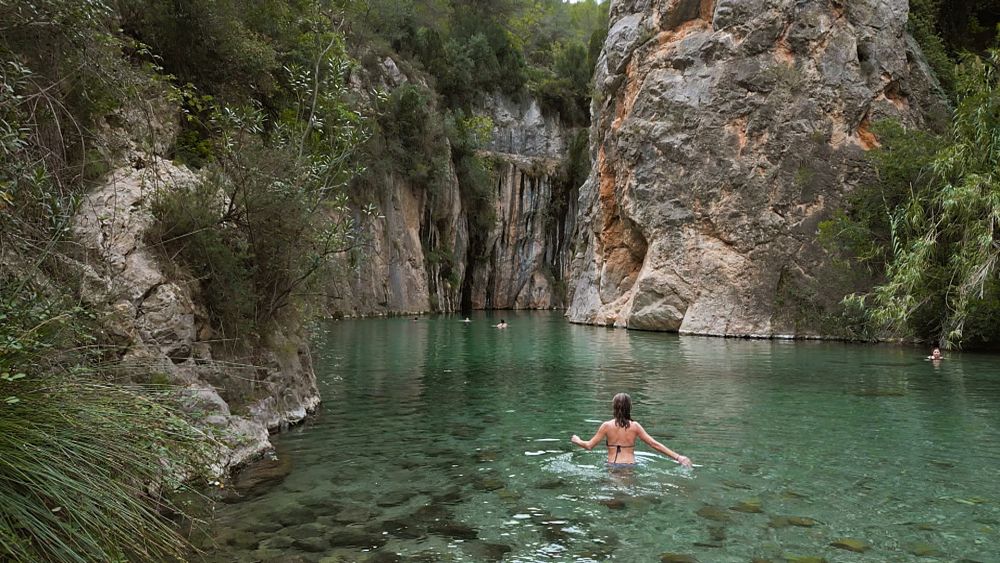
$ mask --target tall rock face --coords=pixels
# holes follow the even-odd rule
[[[473,309],[528,309],[565,307],[571,235],[574,229],[576,191],[564,184],[561,170],[568,132],[556,119],[545,115],[534,100],[515,101],[501,96],[488,96],[476,113],[490,118],[493,124],[492,136],[480,156],[490,163],[492,224],[487,233],[470,233],[469,219],[470,207],[484,202],[468,201],[454,167],[447,139],[441,139],[448,169],[433,192],[390,172],[378,179],[373,201],[381,216],[370,225],[365,243],[357,252],[340,257],[335,275],[329,284],[328,314],[358,316],[455,311]],[[379,71],[355,78],[355,89],[391,91],[408,83],[427,88],[418,73],[408,72],[390,58],[384,58]]]
[[[563,184],[558,170],[559,162],[553,159],[494,154],[495,218],[495,226],[487,237],[485,257],[469,257],[474,265],[470,279],[470,298],[467,304],[473,309],[541,309],[564,308],[569,255],[575,216],[575,192]]]
[[[151,97],[148,111],[138,112],[126,107],[117,111],[112,120],[125,125],[102,132],[117,153],[108,160],[117,166],[81,201],[72,226],[79,260],[66,258],[68,268],[79,273],[81,295],[97,311],[104,312],[105,328],[119,347],[120,373],[139,383],[168,383],[177,387],[183,407],[220,445],[214,465],[220,473],[245,463],[270,448],[269,431],[300,421],[320,402],[307,341],[303,335],[277,329],[266,335],[251,349],[236,352],[221,345],[199,300],[198,281],[168,264],[143,239],[155,220],[150,207],[157,193],[193,186],[202,179],[189,169],[162,158],[177,134],[177,109],[162,97]]]
[[[485,239],[485,252],[478,256],[469,256],[468,262],[473,266],[466,281],[471,287],[465,306],[475,309],[541,309],[564,308],[572,235],[575,225],[577,190],[565,182],[563,169],[569,131],[554,118],[545,116],[535,100],[517,102],[501,97],[489,97],[483,111],[494,123],[493,136],[483,155],[492,163],[494,227]]]
[[[817,242],[817,227],[853,188],[873,178],[864,153],[879,144],[871,124],[890,117],[910,126],[927,127],[947,114],[935,83],[914,41],[906,34],[908,0],[612,0],[609,33],[597,71],[591,140],[592,174],[580,193],[580,229],[573,264],[573,295],[568,314],[572,322],[708,335],[773,336],[824,336],[832,333],[820,320],[856,282],[837,272]]]
[[[381,186],[374,202],[380,216],[368,225],[364,244],[355,252],[339,258],[334,278],[330,280],[330,297],[327,303],[327,312],[333,315],[359,316],[420,313],[432,311],[453,311],[458,309],[468,243],[468,232],[462,207],[458,180],[451,165],[443,188],[433,195],[396,175],[388,174],[380,179]]]

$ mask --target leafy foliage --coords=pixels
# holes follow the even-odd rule
[[[65,562],[180,559],[187,546],[172,524],[160,515],[160,511],[173,510],[168,501],[146,488],[149,483],[164,483],[178,467],[163,465],[165,458],[186,463],[204,459],[203,437],[163,404],[167,397],[156,398],[148,391],[141,394],[120,385],[82,382],[77,374],[73,379],[50,381],[48,385],[0,383],[4,387],[16,387],[17,403],[0,405],[0,477],[0,555],[9,560]]]
[[[955,95],[954,67],[963,51],[982,53],[992,44],[997,32],[997,26],[1000,22],[1000,0],[910,0],[910,30],[921,46],[925,56],[949,96]]]
[[[943,137],[915,133],[891,124],[882,129],[883,147],[874,153],[881,182],[856,196],[851,213],[823,227],[876,269],[884,269],[886,282],[869,295],[852,297],[855,303],[868,306],[869,321],[890,331],[908,333],[950,346],[988,342],[1000,336],[993,321],[1000,311],[1000,175],[1000,52],[991,50],[987,58],[967,54],[957,69],[955,86],[958,100],[949,134]]]
[[[151,243],[162,247],[167,255],[176,255],[203,283],[204,298],[215,326],[228,338],[244,337],[266,329],[291,307],[305,302],[297,297],[306,291],[334,254],[345,252],[361,242],[360,223],[350,211],[344,189],[358,171],[352,159],[354,148],[366,140],[365,120],[345,103],[346,87],[343,80],[350,63],[338,46],[339,37],[331,36],[326,48],[317,45],[317,62],[311,67],[287,67],[288,83],[294,88],[296,103],[282,112],[280,119],[270,120],[259,106],[214,107],[207,128],[214,132],[211,153],[216,156],[204,170],[206,180],[191,189],[160,192],[152,210],[159,224],[147,234]]]
[[[340,190],[355,169],[349,148],[364,139],[363,119],[344,104],[344,77],[349,69],[340,38],[316,2],[262,2],[252,14],[236,2],[106,2],[102,0],[0,1],[0,473],[0,561],[104,561],[181,559],[187,545],[161,513],[172,509],[155,491],[176,486],[170,479],[199,470],[213,442],[176,413],[170,391],[134,387],[116,382],[122,368],[113,338],[104,333],[101,315],[82,305],[67,233],[81,196],[116,154],[102,131],[116,110],[144,109],[143,97],[181,76],[192,84],[174,90],[174,100],[185,109],[185,129],[177,154],[205,169],[206,182],[190,190],[161,195],[161,237],[199,277],[222,271],[218,279],[206,280],[217,321],[249,317],[257,326],[300,305],[299,294],[322,267],[324,255],[351,243],[353,218],[346,213]],[[233,299],[233,288],[246,291],[246,300]]]
[[[4,276],[0,304],[0,556],[3,560],[64,562],[179,559],[187,544],[161,512],[174,509],[157,491],[161,484],[168,490],[179,486],[175,477],[203,469],[212,440],[193,429],[177,412],[165,390],[137,389],[109,382],[113,372],[101,373],[104,344],[95,335],[101,332],[93,314],[72,301],[71,296],[37,288],[32,283]]]
[[[488,2],[472,0],[343,0],[351,33],[363,43],[385,40],[387,48],[417,63],[433,77],[435,90],[441,95],[447,108],[468,110],[480,102],[484,93],[499,92],[515,97],[529,90],[544,100],[546,110],[556,113],[574,125],[586,124],[589,117],[590,80],[596,59],[594,38],[606,33],[608,4],[590,0],[573,4],[555,0],[509,0]]]

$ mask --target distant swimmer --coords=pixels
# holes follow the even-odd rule
[[[508,323],[503,319],[501,319],[499,323],[497,325],[493,325],[496,326],[494,327],[500,329],[504,329],[508,328]]]
[[[470,318],[466,317],[460,322],[467,323],[471,323],[471,322]]]
[[[936,347],[932,351],[931,355],[926,358],[930,360],[938,361],[943,359],[940,348]]]
[[[687,468],[693,467],[690,459],[671,450],[651,437],[639,423],[630,419],[631,400],[628,394],[620,393],[613,397],[613,407],[614,419],[602,423],[593,437],[589,441],[584,441],[577,435],[572,435],[571,442],[585,449],[590,450],[603,438],[607,449],[607,463],[609,467],[633,467],[636,462],[634,452],[636,438],[641,440],[657,451],[667,456]]]

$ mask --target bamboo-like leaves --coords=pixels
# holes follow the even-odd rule
[[[909,181],[910,193],[906,201],[883,200],[890,218],[891,252],[885,267],[885,282],[873,291],[868,314],[875,323],[900,331],[938,340],[945,346],[957,346],[974,338],[988,338],[981,329],[970,330],[970,323],[983,327],[982,315],[989,315],[1000,289],[997,270],[1000,263],[1000,239],[997,232],[1000,212],[1000,51],[991,51],[987,58],[967,55],[956,71],[958,99],[950,135],[933,151],[906,148],[914,141],[894,132],[874,158],[881,174]],[[924,144],[925,148],[935,146],[936,140]]]

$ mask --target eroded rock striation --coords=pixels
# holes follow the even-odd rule
[[[450,155],[452,150],[446,138],[441,140],[447,168],[443,181],[431,192],[392,172],[380,177],[373,198],[380,217],[372,223],[363,250],[340,257],[338,277],[329,282],[328,314],[356,316],[458,311],[472,309],[540,309],[565,307],[570,250],[575,224],[576,191],[562,180],[560,167],[566,154],[568,130],[554,117],[545,115],[535,100],[513,100],[503,96],[486,96],[476,113],[491,118],[493,133],[481,156],[491,164],[491,191],[492,226],[484,233],[470,233],[470,207],[485,205],[464,195]],[[417,72],[405,71],[390,58],[383,59],[381,69],[355,78],[357,91],[392,90],[410,82],[426,90],[427,85]]]
[[[157,192],[187,188],[200,181],[196,174],[159,156],[177,130],[166,117],[177,112],[166,103],[150,116],[120,116],[129,127],[106,131],[122,154],[112,160],[119,165],[81,201],[73,226],[74,239],[81,250],[79,260],[66,263],[81,273],[81,294],[97,311],[107,311],[106,328],[120,347],[120,371],[138,383],[168,383],[178,387],[182,405],[194,419],[219,440],[220,449],[214,468],[220,473],[244,463],[270,448],[269,431],[301,420],[320,403],[306,339],[299,335],[273,331],[252,348],[237,353],[219,346],[204,309],[197,300],[199,282],[168,266],[145,242],[144,237],[154,221],[150,206]],[[143,142],[147,137],[156,143]]]
[[[572,302],[567,315],[575,322],[697,334],[770,337],[830,335],[820,319],[857,281],[836,271],[817,242],[817,228],[856,186],[872,178],[865,152],[878,145],[871,124],[889,117],[918,128],[932,126],[946,114],[933,77],[907,32],[907,0],[612,0],[609,34],[596,73],[591,138],[592,174],[580,193],[580,233],[573,265]]]

